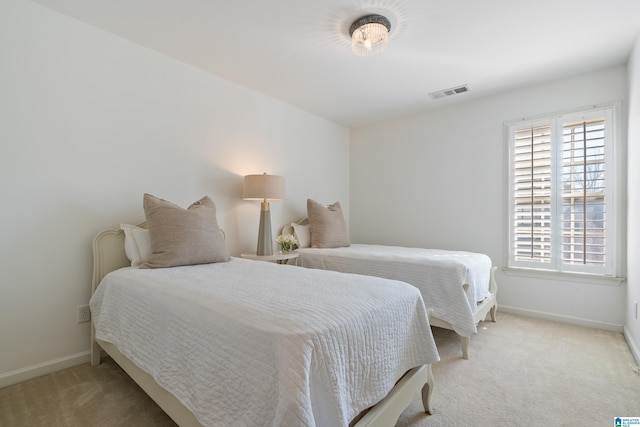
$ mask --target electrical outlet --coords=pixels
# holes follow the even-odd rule
[[[77,319],[78,323],[90,322],[91,318],[91,314],[89,305],[81,305],[77,307]]]

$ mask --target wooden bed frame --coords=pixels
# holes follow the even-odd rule
[[[364,411],[354,419],[350,425],[354,427],[387,427],[396,423],[400,415],[412,401],[417,392],[421,392],[423,406],[426,414],[432,414],[431,399],[434,385],[431,365],[423,365],[407,371],[398,381],[392,390],[379,402],[374,406]],[[201,425],[192,412],[165,389],[156,382],[151,375],[141,369],[119,351],[113,344],[97,339],[95,335],[95,328],[92,321],[91,330],[91,366],[97,366],[100,362],[102,349],[180,426],[197,426]],[[120,230],[106,230],[98,234],[93,241],[93,273],[91,294],[93,294],[104,276],[111,271],[131,265],[124,251],[124,232]],[[145,227],[144,223],[139,226]]]
[[[476,306],[476,309],[473,315],[476,325],[481,321],[485,320],[488,314],[490,314],[492,322],[496,323],[497,301],[496,297],[497,293],[497,284],[495,280],[495,274],[497,267],[493,266],[490,271],[490,278],[489,289],[490,295],[484,300]],[[430,309],[429,312],[429,319],[432,326],[453,330],[452,326],[450,323],[433,316]],[[468,359],[468,348],[470,340],[470,336],[460,336],[463,359]],[[466,294],[468,288],[468,284],[463,285]]]
[[[475,324],[485,320],[490,313],[492,322],[496,323],[497,301],[497,284],[495,278],[495,274],[497,267],[493,266],[490,271],[490,278],[489,289],[490,295],[483,301],[477,305],[473,315]],[[438,318],[432,315],[433,309],[429,309],[428,313],[431,326],[441,327],[446,329],[453,330],[452,325],[448,322]],[[463,359],[468,360],[468,349],[470,340],[470,336],[460,336],[461,342],[462,355]],[[282,234],[294,234],[294,230],[292,226],[288,224],[282,228]],[[297,222],[303,225],[308,224],[308,217]],[[463,285],[465,293],[468,291],[468,284]]]

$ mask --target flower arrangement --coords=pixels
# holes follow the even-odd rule
[[[287,253],[292,251],[294,245],[298,244],[297,239],[291,234],[286,234],[280,235],[276,238],[276,241],[279,245],[281,249],[281,253]]]

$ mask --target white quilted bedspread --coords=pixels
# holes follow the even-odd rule
[[[423,301],[417,289],[402,282],[233,258],[231,262],[154,270],[126,268],[112,272],[105,277],[90,301],[97,338],[110,342],[188,407],[205,426],[345,426],[359,413],[385,396],[404,372],[413,367],[438,361],[439,357],[431,334]]]
[[[427,308],[432,309],[432,315],[451,324],[456,333],[462,336],[469,336],[477,331],[473,316],[476,304],[489,296],[489,287],[491,260],[487,255],[469,252],[377,245],[353,244],[349,247],[324,249],[318,248],[306,248],[298,250],[300,254],[296,261],[298,266],[310,268],[369,275],[404,281],[417,287],[421,292]],[[464,283],[469,285],[467,293],[463,288]]]

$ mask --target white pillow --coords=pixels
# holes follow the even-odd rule
[[[298,242],[298,248],[305,248],[310,247],[311,240],[310,229],[310,225],[306,224],[290,223],[294,230],[294,236]]]
[[[127,257],[131,262],[131,266],[137,266],[147,261],[151,254],[151,244],[148,229],[142,228],[134,225],[126,224],[121,224],[120,228],[125,232],[125,252]]]

